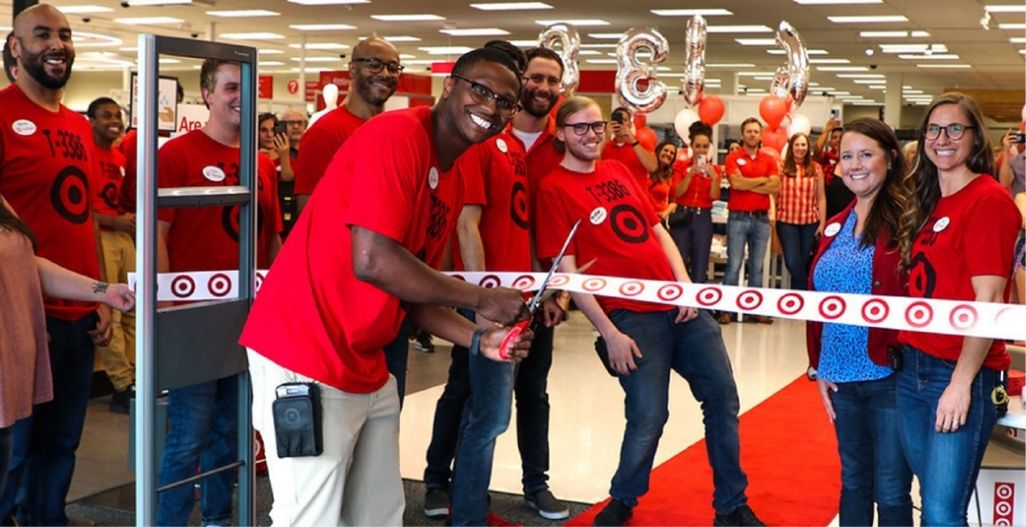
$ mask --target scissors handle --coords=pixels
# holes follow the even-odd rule
[[[514,325],[503,338],[499,347],[499,355],[502,360],[509,360],[511,349],[518,338],[527,327],[530,321],[528,318],[527,320],[523,320]]]

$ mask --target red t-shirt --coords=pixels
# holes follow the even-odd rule
[[[92,156],[92,129],[85,118],[63,106],[56,112],[50,112],[28,99],[16,84],[0,90],[0,127],[0,192],[34,234],[38,243],[36,254],[78,273],[99,279],[99,266],[93,217],[95,166]],[[46,297],[44,301],[47,316],[63,320],[78,320],[96,310],[97,303],[71,301]]]
[[[680,206],[699,208],[710,208],[714,205],[710,194],[712,179],[704,172],[697,172],[692,178],[687,188],[681,196],[676,198],[675,202]],[[678,184],[686,178],[687,172],[691,167],[694,157],[675,163],[673,177],[671,181],[672,188],[674,193]],[[722,178],[722,168],[718,165],[712,164],[714,169]]]
[[[531,271],[530,240],[528,230],[528,213],[527,178],[525,155],[520,143],[511,139],[511,134],[504,131],[486,142],[473,146],[460,157],[456,165],[464,184],[464,205],[480,205],[482,209],[479,227],[484,251],[486,268],[490,271]],[[458,248],[454,253],[454,268],[460,270],[464,269]]]
[[[559,165],[563,158],[564,154],[557,151],[554,144],[555,134],[555,119],[550,116],[544,129],[533,143],[529,149],[525,149],[523,143],[514,135],[512,124],[507,125],[506,131],[511,140],[519,145],[522,150],[526,150],[526,166],[528,182],[529,211],[537,211],[537,192],[541,178]],[[530,220],[533,224],[535,214],[531,213]]]
[[[597,259],[588,274],[671,281],[675,279],[670,263],[652,229],[659,221],[647,192],[624,165],[615,161],[599,161],[592,173],[573,172],[561,166],[542,179],[539,191],[539,204],[546,212],[546,224],[535,233],[539,258],[552,260],[558,254],[574,223],[583,220],[566,254],[575,256],[579,265]],[[599,303],[607,314],[616,308],[645,313],[676,309],[672,306],[598,296]]]
[[[124,212],[136,212],[136,172],[138,135],[136,130],[132,129],[127,132],[119,144],[118,148],[122,155],[125,161],[124,168],[124,177],[121,188],[121,193],[119,197],[119,205]]]
[[[166,242],[171,272],[223,270],[238,268],[239,205],[220,207],[158,208],[158,219],[171,224]],[[195,186],[223,186],[238,185],[240,148],[220,144],[201,130],[193,130],[166,143],[158,152],[158,184],[160,188]],[[274,237],[282,230],[281,216],[276,193],[276,182],[273,163],[265,154],[257,154],[258,195],[258,217],[257,264],[262,269],[268,265],[268,250]]]
[[[94,191],[96,198],[94,202],[94,212],[100,214],[111,216],[116,216],[122,212],[120,204],[121,189],[125,174],[125,159],[120,150],[103,148],[92,142],[93,152],[97,165],[95,173]]]
[[[989,275],[1007,277],[1012,273],[1014,246],[1022,221],[1019,213],[1007,191],[990,175],[981,175],[953,195],[940,198],[912,247],[909,280],[909,297],[972,301],[976,298],[971,282],[971,277]],[[964,337],[960,336],[907,331],[901,331],[898,336],[901,341],[939,358],[954,361],[960,357]],[[1004,370],[1010,366],[1010,359],[1003,341],[994,338],[984,363],[989,369]],[[1011,284],[1010,280],[1003,299],[1007,302]]]
[[[725,172],[729,175],[739,171],[742,176],[748,178],[768,177],[780,174],[777,162],[773,157],[760,151],[754,156],[749,156],[743,148],[728,155],[725,162]],[[731,189],[728,204],[728,209],[734,211],[768,211],[770,207],[770,200],[769,195],[750,191]]]
[[[659,215],[669,207],[669,198],[671,190],[671,185],[669,181],[663,182],[659,182],[649,179],[648,186],[649,193],[653,203],[654,211]]]
[[[433,145],[430,106],[383,113],[359,129],[340,149],[263,282],[239,342],[287,369],[350,393],[371,393],[384,385],[388,378],[383,347],[395,338],[405,313],[399,298],[354,277],[350,225],[367,229],[400,243],[403,248],[427,261],[432,254],[441,254],[456,217],[462,186],[457,173],[440,169]]]
[[[642,186],[646,185],[649,173],[644,167],[639,159],[634,147],[630,144],[619,144],[614,140],[609,140],[604,148],[601,155],[601,159],[606,160],[617,160],[624,164],[630,171]],[[644,149],[650,152],[654,153],[655,145],[650,137],[636,138]]]
[[[342,105],[322,116],[303,134],[299,146],[299,156],[296,160],[297,163],[292,165],[295,183],[294,194],[311,194],[338,150],[365,121],[349,112],[346,106]]]

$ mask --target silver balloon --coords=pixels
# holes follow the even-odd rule
[[[789,78],[787,84],[787,92],[794,102],[794,107],[800,106],[806,97],[808,90],[810,65],[807,50],[797,31],[787,21],[781,21],[776,37],[777,44],[785,51],[787,59],[787,71]]]
[[[549,26],[539,34],[539,46],[555,51],[559,54],[564,66],[561,87],[562,91],[567,94],[572,93],[579,84],[580,74],[577,56],[580,49],[580,39],[577,30],[569,25],[560,23]]]
[[[791,79],[791,75],[787,65],[778,67],[776,71],[770,87],[769,93],[785,101],[791,97],[789,89]]]
[[[702,97],[704,88],[705,62],[705,54],[707,34],[707,25],[705,19],[700,15],[695,15],[688,23],[686,29],[686,50],[684,67],[683,92],[685,98],[690,105],[694,106],[698,104]]]
[[[667,91],[664,83],[656,78],[656,70],[651,64],[657,64],[665,61],[668,51],[668,43],[665,37],[656,30],[649,28],[631,28],[621,39],[617,47],[618,67],[615,88],[620,103],[637,111],[648,113],[657,109],[663,104],[667,96]],[[638,56],[642,50],[647,50],[650,55],[651,65],[642,63]],[[639,86],[642,81],[647,81],[647,86],[643,89]]]

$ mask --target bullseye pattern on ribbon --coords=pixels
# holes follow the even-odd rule
[[[977,337],[1022,340],[1026,334],[1021,322],[1026,319],[1026,306],[1007,304],[832,293],[704,284],[692,284],[602,276],[556,273],[549,284],[551,288],[647,302],[689,306],[754,315],[793,319]],[[194,301],[219,300],[237,296],[237,271],[170,273],[158,275],[158,301]],[[447,273],[455,278],[486,287],[510,287],[526,291],[535,290],[544,279],[544,273]],[[257,291],[267,271],[256,271]],[[134,286],[135,274],[129,276],[130,285]]]

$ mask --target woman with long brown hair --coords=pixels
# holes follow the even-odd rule
[[[665,225],[668,218],[678,205],[670,199],[673,168],[677,155],[677,145],[672,141],[664,141],[657,145],[655,151],[658,165],[656,169],[649,174],[648,191],[653,201],[654,209]]]
[[[812,157],[808,136],[797,132],[789,140],[787,154],[783,164],[780,190],[776,197],[776,228],[783,251],[785,264],[791,276],[790,285],[792,289],[805,290],[808,286],[808,268],[816,237],[824,231],[826,216],[826,200],[823,169]]]
[[[722,174],[722,168],[714,163],[712,147],[712,129],[710,125],[697,120],[689,128],[692,153],[692,157],[676,166],[672,186],[674,196],[678,209],[677,213],[685,212],[687,220],[675,225],[671,217],[670,233],[684,260],[693,283],[704,283],[707,279],[709,258],[713,234],[713,227],[711,215],[713,201],[719,200],[721,191],[720,185]]]

